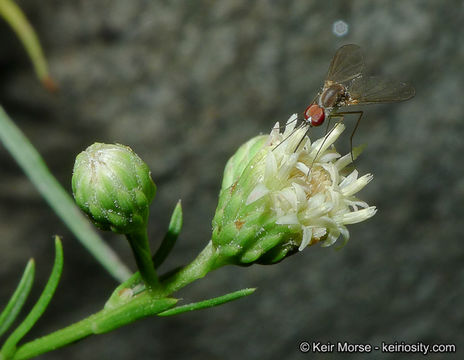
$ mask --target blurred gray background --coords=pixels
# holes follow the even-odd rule
[[[380,209],[374,219],[350,227],[351,240],[342,251],[314,246],[274,266],[229,267],[218,270],[178,294],[187,301],[200,300],[245,287],[259,287],[255,295],[217,308],[170,318],[149,318],[118,330],[45,355],[40,359],[257,359],[351,358],[345,354],[305,355],[297,350],[300,340],[380,344],[395,341],[455,344],[462,352],[464,327],[463,173],[464,133],[463,83],[464,47],[464,6],[462,1],[231,1],[126,1],[18,0],[38,33],[60,92],[48,94],[38,82],[23,48],[9,27],[0,20],[0,102],[41,153],[54,174],[69,192],[74,156],[95,141],[129,144],[150,166],[159,191],[150,211],[150,236],[153,249],[167,227],[170,213],[179,197],[183,200],[184,224],[182,235],[163,270],[191,261],[208,241],[224,164],[240,144],[259,133],[267,133],[276,121],[285,121],[291,113],[303,111],[322,85],[331,58],[340,45],[354,43],[363,47],[369,72],[413,83],[417,97],[405,103],[365,106],[363,119],[354,142],[369,144],[356,166],[361,173],[372,172],[376,178],[359,196]],[[38,271],[32,299],[38,296],[50,271],[53,258],[53,233],[64,237],[65,267],[63,278],[53,302],[27,339],[43,335],[97,311],[116,284],[58,219],[2,146],[0,150],[0,303],[5,305],[29,257],[35,257]],[[120,236],[102,234],[133,270],[134,264],[128,245]],[[370,355],[350,355],[354,358],[411,359],[419,356],[375,352]],[[347,34],[337,37],[332,24],[341,19],[349,26]],[[462,354],[430,356],[426,358],[462,358]],[[347,131],[339,146],[349,151]]]

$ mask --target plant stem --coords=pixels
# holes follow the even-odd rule
[[[208,244],[198,256],[198,257],[189,264],[171,276],[162,283],[162,295],[167,296],[182,288],[192,282],[205,276],[209,272],[223,265],[218,260],[217,254],[210,241]]]
[[[159,286],[159,282],[154,265],[151,254],[146,227],[144,229],[138,232],[127,234],[126,235],[131,247],[140,273],[147,286],[153,289],[157,288]]]
[[[66,192],[47,167],[43,159],[19,128],[17,127],[0,106],[0,140],[47,202],[56,213],[74,234],[81,243],[114,278],[121,282],[126,280],[131,274],[127,267],[124,265],[117,255],[101,238],[95,231],[91,224],[76,205],[70,195]]]
[[[93,334],[98,334],[105,333],[135,321],[140,318],[155,314],[170,308],[176,304],[177,300],[171,298],[155,299],[147,292],[135,298],[131,301],[114,309],[105,309],[87,318],[58,331],[25,344],[19,348],[12,358],[12,360],[25,360],[64,346]]]
[[[126,283],[119,286],[117,291],[111,296],[111,305],[83,320],[50,334],[27,343],[18,348],[11,358],[13,360],[25,360],[70,344],[93,334],[105,333],[135,321],[140,318],[160,313],[171,308],[176,304],[177,300],[167,296],[192,282],[203,277],[210,271],[215,269],[224,264],[221,260],[210,242],[192,263],[183,268],[158,285],[150,287],[148,291],[144,291],[125,300],[119,297],[119,301],[112,299],[120,293],[124,293],[124,289],[130,289],[134,284],[134,278],[129,279]],[[129,241],[137,249],[138,261],[142,261],[139,270],[146,269],[149,275],[153,264],[148,263],[144,254],[149,254],[149,252],[143,251],[145,242],[148,247],[148,241],[145,234],[132,234]],[[219,303],[235,299],[236,294],[230,294],[217,300],[213,299],[196,305],[190,304],[188,310],[194,310],[194,306],[201,308],[218,305]],[[247,295],[254,290],[246,290],[236,298]],[[4,360],[5,354],[0,353],[0,360]],[[188,308],[181,308],[182,312]]]

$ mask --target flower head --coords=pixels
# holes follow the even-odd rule
[[[363,221],[375,215],[376,208],[356,198],[355,194],[372,180],[372,175],[368,174],[358,177],[358,170],[348,172],[346,168],[351,162],[351,153],[343,156],[336,152],[333,144],[344,130],[344,125],[339,123],[324,137],[312,143],[306,135],[308,126],[301,126],[295,129],[296,114],[288,120],[285,131],[281,134],[277,123],[269,136],[260,136],[252,139],[242,146],[227,164],[218,207],[213,222],[213,244],[227,261],[240,264],[261,263],[273,263],[281,260],[286,256],[319,242],[324,246],[333,245],[341,235],[346,242],[350,237],[346,225]]]
[[[149,168],[129,147],[118,144],[111,144],[95,143],[79,154],[76,158],[73,172],[72,183],[73,194],[78,205],[94,222],[101,229],[127,234],[144,229],[148,218],[149,206],[156,193],[156,186],[152,180]]]

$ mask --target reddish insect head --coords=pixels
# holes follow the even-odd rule
[[[325,115],[324,111],[319,105],[315,104],[311,104],[311,105],[307,107],[304,113],[304,117],[306,121],[309,121],[312,126],[319,126],[323,123],[325,119]]]

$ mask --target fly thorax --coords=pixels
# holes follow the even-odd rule
[[[345,94],[345,88],[343,85],[339,84],[333,84],[326,88],[325,88],[320,96],[319,103],[321,107],[326,108],[331,108],[335,106],[344,98]]]

